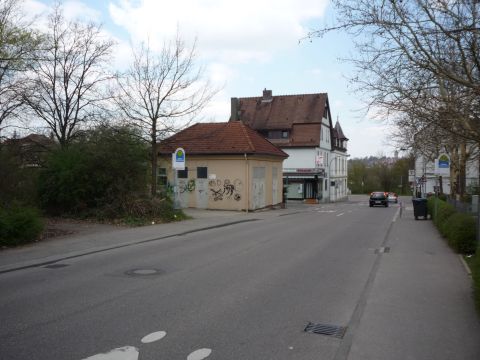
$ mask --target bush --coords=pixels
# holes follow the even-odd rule
[[[111,128],[101,127],[87,134],[83,139],[64,148],[53,152],[48,159],[46,168],[42,173],[39,180],[39,189],[42,205],[48,212],[55,215],[64,214],[79,216],[84,216],[104,207],[108,208],[115,202],[122,202],[124,198],[135,193],[144,193],[147,188],[146,176],[147,172],[147,152],[144,144],[133,130],[126,128]]]
[[[476,255],[471,258],[471,261],[468,261],[470,268],[472,272],[473,286],[475,303],[478,311],[480,314],[480,250]]]
[[[169,197],[160,198],[140,197],[135,198],[131,197],[120,202],[116,202],[104,207],[97,213],[97,217],[103,220],[121,216],[128,225],[141,225],[148,224],[152,222],[161,223],[182,220],[186,218],[186,216],[183,211],[174,209],[173,202]]]
[[[457,253],[466,254],[470,254],[475,253],[476,247],[476,227],[475,229],[476,221],[472,216],[462,213],[456,213],[451,215],[444,224],[445,234],[449,244]]]
[[[14,246],[34,241],[39,236],[43,229],[43,223],[36,209],[29,207],[23,207],[16,205],[8,209],[0,208],[0,246]]]
[[[433,197],[428,199],[427,207],[428,205],[428,211],[437,227],[442,235],[447,236],[448,227],[447,227],[446,223],[449,217],[456,213],[455,207],[442,200],[437,199],[437,211],[435,217],[435,198]]]

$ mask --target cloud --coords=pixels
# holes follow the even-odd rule
[[[75,20],[88,21],[101,22],[102,15],[99,11],[88,6],[84,3],[80,1],[74,0],[64,1],[63,5],[65,18],[69,20]]]
[[[92,21],[97,23],[101,22],[102,15],[100,11],[92,8],[80,1],[76,0],[69,0],[62,3],[63,12],[64,16],[67,21],[80,21],[85,22]],[[53,7],[53,3],[48,5],[46,3],[36,0],[26,0],[23,4],[23,12],[27,20],[28,19],[35,19],[34,26],[43,31],[48,31],[48,16],[52,11]]]
[[[267,61],[273,57],[276,52],[298,44],[298,40],[308,32],[304,24],[313,19],[320,18],[324,13],[329,0],[245,0],[241,3],[221,0],[181,0],[170,2],[151,0],[117,0],[110,3],[109,8],[110,14],[114,22],[128,31],[135,42],[150,39],[162,43],[165,38],[172,38],[179,27],[182,36],[190,38],[198,37],[201,56],[231,63],[243,63],[251,61]]]

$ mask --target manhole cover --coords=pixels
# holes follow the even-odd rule
[[[125,274],[131,276],[152,276],[161,274],[161,272],[159,269],[149,268],[141,268],[137,269],[134,269],[126,271]]]

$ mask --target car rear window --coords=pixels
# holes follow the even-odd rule
[[[375,192],[371,194],[371,197],[374,198],[384,198],[385,196],[385,194],[381,192]]]

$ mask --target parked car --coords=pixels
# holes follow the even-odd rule
[[[387,194],[384,192],[372,192],[370,196],[369,205],[371,207],[375,206],[376,205],[380,205],[386,207],[388,207],[388,201]]]
[[[397,194],[393,192],[389,192],[387,196],[388,201],[391,202],[398,203],[398,196]]]

